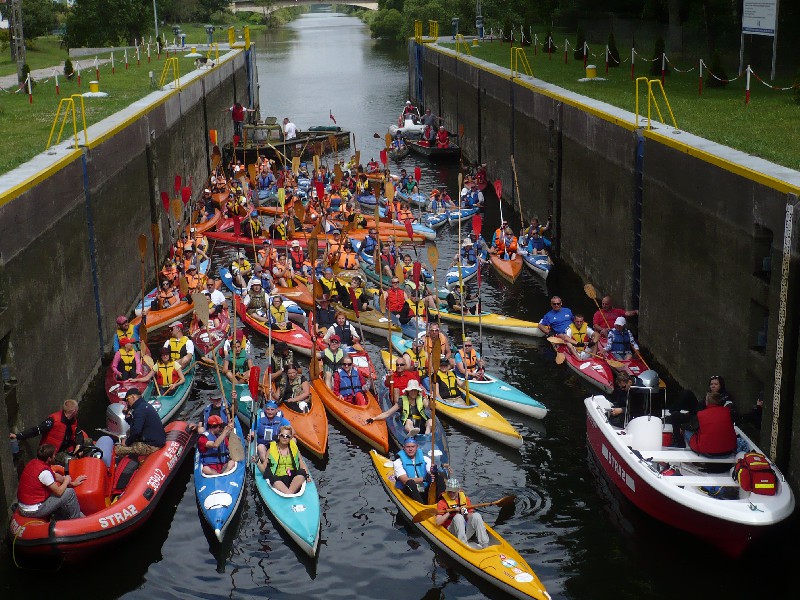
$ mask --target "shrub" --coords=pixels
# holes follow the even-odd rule
[[[583,27],[579,25],[577,31],[576,37],[576,41],[574,53],[574,58],[577,60],[583,60],[584,56],[584,47],[586,40],[585,33]]]
[[[661,76],[662,67],[662,57],[665,52],[665,42],[662,36],[659,35],[655,41],[653,56],[649,71],[651,75]],[[669,64],[665,62],[665,74],[670,74],[670,69]]]
[[[711,65],[707,67],[707,71],[705,77],[705,85],[708,87],[714,87],[721,88],[726,86],[728,77],[719,54],[716,50],[712,57]],[[711,75],[712,72],[716,77],[716,78]],[[726,80],[724,81],[719,81],[719,79]]]
[[[24,62],[22,72],[19,78],[19,83],[22,84],[25,82],[31,70],[28,64]],[[34,88],[36,84],[35,80],[31,79],[31,88]]]
[[[71,78],[73,76],[74,72],[74,68],[72,63],[70,59],[69,58],[65,60],[64,67],[64,74],[67,78]]]
[[[619,51],[616,45],[615,38],[612,30],[609,34],[607,45],[609,54],[609,67],[617,67],[621,64]]]

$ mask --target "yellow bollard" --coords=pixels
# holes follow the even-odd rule
[[[475,47],[477,47],[479,45],[478,38],[473,38],[472,46]]]
[[[586,78],[589,79],[593,79],[597,77],[597,69],[596,65],[591,65],[591,64],[586,66]]]
[[[90,81],[89,84],[89,89],[91,93],[98,93],[99,91],[99,81]]]

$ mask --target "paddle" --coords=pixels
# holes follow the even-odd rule
[[[606,325],[607,329],[611,329],[606,317],[601,308],[597,300],[597,294],[595,288],[589,283],[584,284],[584,291],[589,298],[593,300],[596,306],[600,312]]]
[[[521,234],[525,227],[524,222],[522,210],[521,197],[519,189],[518,178],[515,163],[514,155],[512,154],[510,157],[514,179],[516,193],[517,197],[518,205],[518,209],[520,214],[521,230]]]
[[[154,222],[156,223],[151,223],[151,235],[153,244],[154,262],[154,268],[156,272],[156,279],[158,279],[158,275],[157,275],[159,267],[158,245],[158,241],[160,237],[160,228],[158,222]]]
[[[431,465],[435,464],[436,405],[435,396],[435,388],[441,361],[441,339],[438,335],[434,342],[431,352],[428,357],[429,361],[428,369],[429,373],[430,396],[431,400],[430,404],[432,425],[431,426]],[[427,504],[435,504],[438,496],[436,488],[435,481],[432,481],[428,491]]]
[[[430,245],[427,249],[428,260],[433,272],[434,284],[434,296],[438,295],[437,271],[439,258],[438,248],[434,245]],[[437,321],[441,327],[441,319],[439,311],[437,310]],[[438,306],[438,299],[437,301],[437,308]]]
[[[151,356],[143,354],[141,356],[142,361],[152,370],[154,374],[153,379],[156,390],[158,396],[162,395],[158,384],[156,379],[157,373],[155,365],[153,360]]]
[[[624,363],[613,359],[602,356],[598,354],[589,352],[591,356],[605,360],[608,365],[613,368],[619,369],[625,367]],[[564,340],[555,336],[546,337],[547,341],[555,345],[563,345],[568,343]],[[556,363],[561,364],[566,358],[564,355],[564,359],[560,361],[556,357]]]
[[[353,310],[355,313],[359,329],[360,337],[360,341],[362,344],[366,341],[364,335],[360,318],[360,311],[359,302],[355,290],[351,284],[348,288],[348,290]]]
[[[461,508],[474,509],[495,505],[503,507],[509,506],[513,504],[516,497],[512,495],[504,497],[492,502],[481,503],[459,507],[450,508],[444,511],[439,511],[437,507],[423,509],[416,513],[411,521],[414,523],[418,523],[426,520],[434,516],[460,511]]]
[[[418,192],[421,193],[421,168],[417,165],[414,170],[414,176],[417,183],[418,188]],[[419,213],[419,221],[422,222],[422,203],[418,201]]]
[[[391,146],[392,140],[392,136],[391,134],[387,132],[384,137],[384,139],[386,144],[386,148],[390,148]],[[375,134],[377,138],[377,136],[379,135]]]
[[[188,281],[186,277],[182,275],[179,279],[179,289],[181,297],[186,298],[189,290]]]
[[[395,275],[400,281],[400,286],[404,285],[405,281],[405,276],[402,264],[403,263],[397,262],[395,266]]]
[[[141,269],[141,279],[142,301],[142,314],[144,313],[145,293],[145,259],[147,248],[147,240],[145,234],[140,234],[138,237],[138,250],[140,255]],[[140,332],[140,341],[142,341],[142,332]],[[141,328],[145,331],[146,331],[146,328]]]

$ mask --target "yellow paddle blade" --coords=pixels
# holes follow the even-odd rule
[[[547,336],[547,341],[551,343],[556,345],[565,344],[566,342],[562,339],[556,336],[549,336],[548,338]]]
[[[559,365],[564,363],[566,359],[566,354],[562,352],[557,352],[555,358],[555,360],[556,364],[560,364]]]
[[[299,172],[300,164],[300,157],[298,156],[293,156],[291,161],[292,165],[292,171],[295,176],[297,176]]]
[[[394,201],[395,195],[395,186],[390,183],[387,184],[386,189],[386,197],[389,202],[390,202]]]
[[[319,155],[315,154],[312,158],[312,159],[314,170],[319,170],[320,164],[320,159]]]
[[[285,202],[285,189],[283,188],[279,188],[277,192],[277,196],[279,204],[281,208],[284,208]]]
[[[137,241],[138,245],[138,249],[143,261],[147,250],[147,238],[145,234],[140,234]]]
[[[392,140],[392,136],[391,134],[387,132],[384,137],[386,146],[387,149],[391,147]]]
[[[257,172],[255,164],[249,164],[247,168],[248,168],[248,173],[252,181],[255,181],[257,177]]]
[[[188,293],[189,288],[188,283],[188,281],[185,276],[181,276],[179,280],[179,288],[181,296],[185,297]]]
[[[595,302],[597,298],[597,294],[595,288],[590,283],[586,283],[583,288],[586,294],[589,298],[595,300]]]
[[[205,325],[209,319],[209,307],[208,298],[205,294],[197,293],[192,295],[193,307],[199,321]]]
[[[430,264],[433,270],[436,270],[437,264],[438,266],[439,255],[437,247],[434,245],[429,245],[427,249],[427,253]]]
[[[183,209],[183,204],[179,198],[173,198],[170,205],[171,207],[171,211],[175,219],[179,220],[181,217]]]
[[[401,286],[405,281],[405,276],[402,264],[398,263],[397,263],[395,267],[395,276],[400,280]]]

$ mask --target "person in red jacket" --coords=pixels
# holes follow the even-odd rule
[[[446,480],[446,490],[437,503],[438,512],[443,513],[436,516],[436,524],[446,528],[463,543],[467,544],[470,539],[474,537],[479,548],[486,548],[490,542],[487,530],[480,514],[470,507],[471,503],[469,499],[461,489],[460,482],[455,478]]]
[[[79,486],[88,478],[84,475],[79,476],[73,481],[69,475],[62,475],[53,471],[51,467],[57,450],[53,444],[44,444],[39,447],[36,458],[28,462],[21,475],[17,492],[18,508],[21,515],[28,517],[48,517],[52,515],[59,519],[71,519],[83,517],[76,494],[72,488]]]
[[[92,440],[80,429],[77,420],[78,402],[70,398],[64,401],[62,409],[53,413],[38,425],[31,427],[20,432],[10,434],[10,439],[20,441],[41,435],[40,445],[50,444],[56,448],[55,464],[64,465],[66,455],[75,453],[79,446],[92,446]]]
[[[709,392],[706,396],[706,408],[698,411],[696,416],[683,426],[685,440],[688,447],[699,454],[707,456],[717,456],[730,454],[736,451],[737,445],[737,439],[730,410],[724,406],[721,395],[715,392]]]

